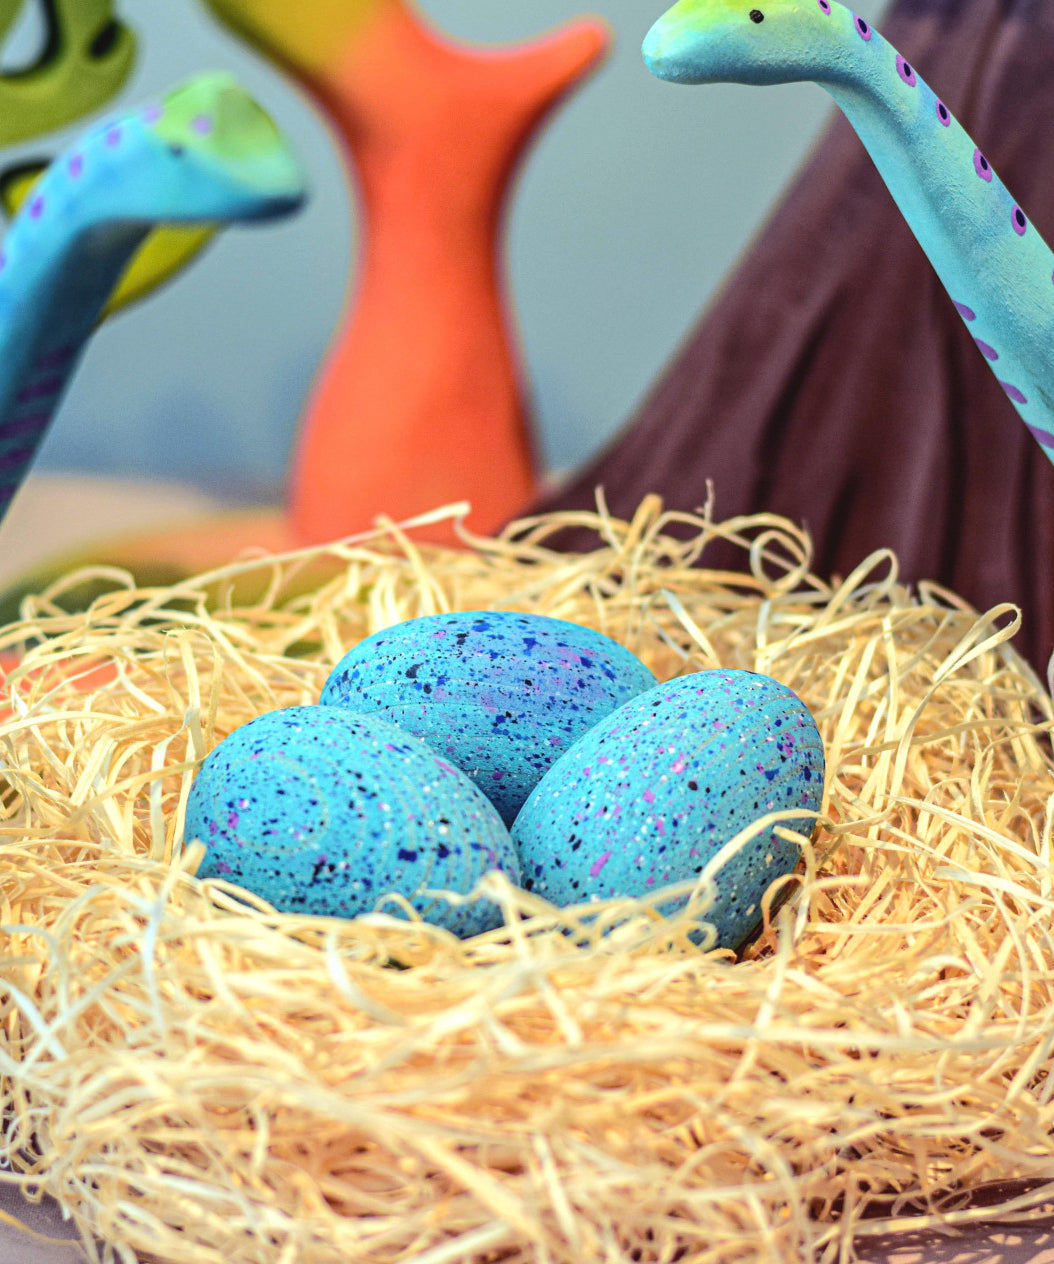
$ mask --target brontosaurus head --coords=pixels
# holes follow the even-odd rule
[[[678,0],[649,30],[641,50],[648,69],[659,78],[689,84],[724,82],[771,84],[810,79],[829,81],[842,78],[840,65],[850,44],[852,15],[834,0]]]
[[[159,220],[194,221],[264,219],[289,213],[305,199],[306,177],[286,140],[268,113],[226,73],[200,75],[166,95],[160,103],[143,111],[141,118],[152,145],[152,162],[140,181],[141,188],[128,190],[128,212]],[[135,167],[129,171],[130,182],[135,180]]]

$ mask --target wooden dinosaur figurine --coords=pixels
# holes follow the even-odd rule
[[[662,79],[691,84],[728,81],[762,85],[811,79],[827,89],[856,131],[1001,387],[1044,452],[1054,462],[1054,255],[969,135],[914,67],[865,20],[833,0],[680,0],[654,24],[642,45],[647,68]]]
[[[20,485],[98,319],[126,265],[157,221],[230,222],[273,218],[298,208],[304,196],[304,178],[286,142],[265,112],[228,75],[201,75],[148,107],[102,122],[54,163],[0,245],[0,517]]]

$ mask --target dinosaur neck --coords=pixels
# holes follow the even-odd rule
[[[1,244],[3,265],[0,271],[0,517],[4,513],[40,443],[101,312],[129,260],[146,235],[149,224],[100,218],[98,207],[109,200],[98,182],[112,179],[112,165],[93,178],[90,149],[85,151],[72,167],[66,161],[51,168]]]
[[[1054,461],[1054,364],[1048,351],[1054,340],[1054,256],[968,135],[924,81],[875,30],[865,44],[854,31],[848,38],[854,42],[837,81],[822,81],[860,137],[904,217],[1011,401],[1050,457]]]

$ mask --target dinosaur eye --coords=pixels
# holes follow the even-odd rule
[[[759,9],[754,9],[750,11],[749,17],[753,23],[758,24],[764,21],[764,15]]]
[[[829,0],[816,0],[820,8],[825,15],[831,15],[831,5]]]
[[[175,157],[182,157],[185,153],[185,146],[178,144],[170,144],[168,147],[170,153]]]
[[[121,29],[120,24],[112,18],[97,32],[88,47],[89,55],[94,59],[100,59],[108,55],[117,44]]]

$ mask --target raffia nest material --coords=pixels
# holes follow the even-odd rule
[[[75,1219],[93,1258],[197,1264],[439,1264],[852,1259],[874,1234],[1034,1210],[1054,1188],[1054,986],[1051,698],[1007,642],[1016,624],[1009,606],[980,616],[944,590],[900,586],[891,554],[874,554],[843,582],[810,575],[808,539],[786,520],[674,516],[649,499],[629,525],[601,513],[532,520],[461,552],[419,549],[397,528],[324,551],[335,569],[319,589],[287,601],[313,554],[258,559],[166,590],[123,588],[70,617],[46,593],[0,641],[32,645],[7,687],[12,715],[0,727],[5,794],[1,852],[3,1157],[28,1195],[53,1194]],[[348,923],[277,914],[233,889],[192,877],[200,851],[179,857],[184,803],[197,761],[235,726],[266,709],[314,701],[329,667],[355,640],[402,617],[482,606],[537,611],[590,624],[631,646],[662,676],[719,665],[763,670],[797,689],[813,710],[827,744],[828,788],[819,829],[767,930],[740,962],[692,944],[706,892],[673,924],[628,901],[589,922],[488,878],[507,911],[507,928],[464,943],[434,928],[377,913]],[[736,540],[749,555],[748,578],[697,566],[714,536]],[[568,521],[596,526],[603,547],[582,556],[552,552],[546,537]],[[117,678],[78,690],[54,671],[78,662],[113,664]],[[998,1180],[1031,1184],[978,1212],[969,1198]],[[240,608],[236,592],[254,575],[263,598]]]

